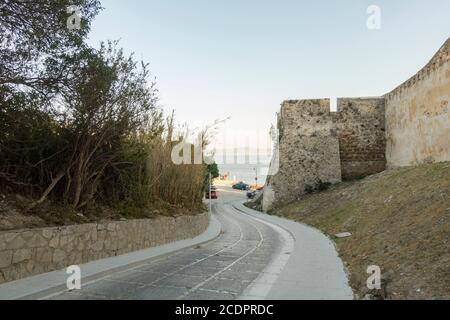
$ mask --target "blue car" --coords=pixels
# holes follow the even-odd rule
[[[246,191],[250,190],[250,186],[249,185],[244,183],[245,182],[240,182],[238,183],[233,185],[232,188],[234,189]]]

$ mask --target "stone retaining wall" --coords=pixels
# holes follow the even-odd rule
[[[70,265],[79,264],[127,253],[197,236],[206,230],[209,224],[209,216],[207,212],[196,216],[162,217],[152,219],[123,221],[66,226],[62,227],[17,230],[0,232],[0,283],[6,282],[34,275],[65,268]]]

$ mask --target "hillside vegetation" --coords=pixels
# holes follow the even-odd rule
[[[450,299],[450,162],[386,171],[359,181],[341,183],[325,191],[308,195],[296,202],[277,210],[275,214],[287,217],[316,227],[332,237],[336,242],[338,250],[350,273],[351,284],[358,297],[362,298],[368,294],[380,299],[430,299],[439,298]],[[369,291],[365,285],[369,276],[366,272],[369,265],[378,265],[382,271],[382,290]],[[351,237],[338,239],[334,235],[344,232],[352,233]]]

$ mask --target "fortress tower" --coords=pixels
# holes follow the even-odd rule
[[[357,179],[395,167],[450,160],[450,40],[449,38],[428,64],[414,76],[385,96],[369,98],[341,98],[337,100],[337,112],[330,112],[330,99],[302,100],[291,100],[283,102],[278,117],[279,138],[277,151],[274,158],[264,192],[262,202],[264,212],[283,204],[296,200],[306,193],[322,189],[331,184],[346,180]]]

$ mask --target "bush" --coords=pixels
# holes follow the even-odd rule
[[[30,195],[34,200],[25,210],[30,211],[48,199],[81,210],[93,202],[119,207],[142,208],[152,208],[157,204],[166,208],[170,207],[197,208],[202,204],[203,189],[207,169],[205,165],[185,165],[177,166],[171,162],[172,137],[175,125],[173,115],[167,120],[159,106],[155,83],[151,81],[147,63],[134,61],[133,56],[125,57],[117,42],[103,42],[98,50],[86,45],[85,40],[91,21],[100,8],[97,0],[76,0],[82,8],[85,23],[79,32],[67,33],[65,25],[48,26],[54,33],[37,32],[43,28],[34,17],[39,15],[39,22],[61,21],[61,8],[70,1],[24,1],[12,0],[0,8],[0,56],[12,58],[0,60],[0,189]],[[28,25],[17,26],[21,20],[8,20],[8,6],[15,6],[27,14],[33,30],[29,30]],[[23,55],[22,50],[29,51],[31,55]]]
[[[323,182],[323,181],[319,179],[317,183],[314,185],[308,185],[310,184],[305,185],[305,189],[304,190],[306,194],[311,194],[318,191],[319,192],[327,190],[331,187],[331,183],[327,182]]]

